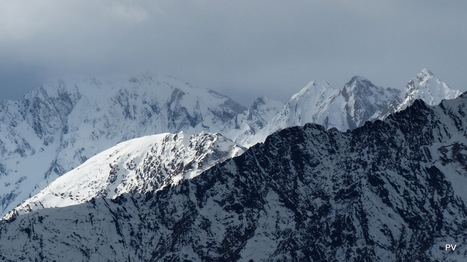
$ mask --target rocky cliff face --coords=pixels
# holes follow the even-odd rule
[[[191,179],[216,164],[241,154],[245,149],[219,134],[202,133],[190,136],[182,132],[177,134],[159,134],[130,140],[119,144],[93,157],[75,169],[58,178],[33,197],[25,201],[7,214],[6,218],[44,208],[54,208],[80,204],[99,197],[113,199],[125,193],[142,194],[158,191],[167,186],[176,185],[185,179]]]
[[[51,82],[33,91],[18,101],[7,101],[0,106],[0,214],[3,214],[60,176],[76,167],[96,154],[119,143],[133,138],[167,132],[176,133],[183,131],[193,134],[203,131],[218,132],[238,114],[243,113],[246,109],[229,98],[210,90],[196,88],[172,78],[154,77],[148,74],[138,77],[121,77],[105,79],[85,79]]]
[[[411,79],[404,90],[376,86],[369,80],[360,76],[355,76],[341,88],[336,88],[324,81],[320,83],[312,81],[299,92],[295,94],[277,115],[257,134],[250,138],[251,144],[258,142],[263,142],[266,137],[276,131],[290,126],[301,126],[307,123],[315,123],[323,126],[328,129],[333,128],[343,131],[361,126],[367,121],[382,120],[390,114],[401,110],[412,104],[417,99],[421,99],[429,105],[437,105],[444,99],[453,99],[460,95],[460,91],[452,89],[444,82],[435,76],[427,69],[423,69],[415,78]]]
[[[142,136],[168,132],[175,133],[182,131],[192,135],[200,132],[221,133],[238,144],[248,147],[260,142],[275,131],[292,126],[316,123],[328,128],[334,127],[343,131],[361,126],[366,122],[385,118],[388,114],[404,108],[419,97],[430,105],[438,103],[443,99],[456,97],[460,92],[452,89],[427,70],[423,71],[409,82],[404,96],[396,89],[378,87],[363,77],[354,77],[341,89],[334,88],[326,82],[318,83],[312,82],[292,97],[286,105],[264,97],[258,98],[248,110],[231,99],[214,91],[197,88],[169,77],[158,77],[146,74],[138,77],[115,77],[104,79],[81,79],[51,82],[33,91],[18,101],[7,101],[0,106],[0,215],[4,214],[33,195],[60,176],[76,167],[98,153],[121,142]]]
[[[0,258],[6,261],[20,259],[92,261],[113,260],[136,261],[181,261],[188,260],[219,261],[431,261],[462,261],[467,255],[467,215],[465,190],[467,183],[467,93],[458,98],[432,107],[419,100],[402,112],[391,115],[384,121],[369,122],[355,130],[344,132],[311,124],[300,127],[287,128],[268,137],[264,143],[254,146],[238,157],[226,161],[213,167],[194,178],[156,192],[144,194],[124,194],[112,200],[97,198],[83,204],[55,209],[42,209],[0,222]],[[456,244],[456,250],[445,250],[445,244]]]
[[[253,140],[257,136],[262,136],[263,133],[268,132],[266,128],[273,118],[283,109],[284,105],[282,102],[275,101],[266,97],[262,96],[255,100],[252,106],[248,110],[243,113],[238,115],[226,125],[222,129],[220,132],[226,136],[232,139],[238,144],[249,147],[260,141]]]

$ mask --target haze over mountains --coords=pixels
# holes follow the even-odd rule
[[[273,132],[283,128],[313,122],[329,128],[334,127],[343,131],[357,127],[369,120],[382,119],[390,113],[404,108],[418,98],[424,99],[429,105],[458,96],[460,92],[451,88],[425,69],[409,82],[405,93],[396,89],[377,87],[363,77],[355,76],[341,89],[332,87],[326,82],[319,83],[311,82],[299,92],[285,105],[264,97],[259,97],[249,109],[227,97],[210,90],[194,87],[173,78],[147,75],[101,79],[90,78],[51,82],[29,93],[21,100],[4,102],[0,109],[0,192],[1,213],[5,214],[21,202],[32,196],[60,176],[70,171],[93,156],[121,142],[138,137],[168,132],[175,133],[183,131],[188,134],[196,134],[200,132],[220,133],[240,146],[249,147],[263,140]]]
[[[35,90],[20,101],[9,101],[3,104],[0,112],[3,124],[0,133],[1,173],[1,194],[2,212],[6,211],[30,196],[34,189],[42,188],[53,180],[76,167],[94,155],[119,143],[133,138],[167,132],[176,133],[184,131],[194,134],[205,130],[217,132],[234,117],[246,109],[228,98],[213,91],[192,87],[187,84],[171,78],[162,78],[154,79],[150,76],[142,76],[138,78],[107,79],[99,81],[94,79],[86,79],[69,83],[64,81],[49,83]]]
[[[442,99],[452,99],[460,95],[460,91],[451,89],[448,85],[437,78],[428,69],[423,69],[415,78],[410,80],[404,92],[399,89],[378,87],[362,76],[355,76],[342,88],[334,88],[324,81],[320,83],[311,82],[291,99],[283,109],[268,125],[265,129],[265,135],[282,128],[310,123],[316,123],[328,128],[334,127],[342,131],[355,128],[370,120],[383,119],[389,114],[405,108],[417,99],[421,99],[430,105],[435,105],[440,103]]]
[[[0,224],[1,259],[8,261],[19,258],[26,260],[101,260],[152,261],[163,260],[248,261],[295,260],[426,261],[430,260],[457,261],[467,256],[465,233],[467,229],[467,196],[464,189],[467,185],[467,99],[466,94],[434,106],[428,104],[461,95],[424,69],[415,79],[411,80],[405,94],[393,89],[377,87],[364,77],[354,77],[341,89],[332,88],[326,83],[308,85],[281,108],[278,103],[260,97],[247,111],[238,110],[241,106],[227,98],[214,93],[188,89],[167,88],[167,97],[155,108],[164,108],[158,112],[179,112],[156,118],[169,127],[186,127],[187,131],[176,134],[161,134],[124,142],[91,158],[81,166],[66,174],[12,212]],[[99,120],[122,114],[115,124],[100,126],[101,121],[91,121],[92,113],[83,121],[88,138],[75,137],[76,141],[85,141],[95,133],[108,140],[115,139],[116,129],[105,132],[107,127],[151,129],[138,121],[145,96],[134,95],[117,96],[126,92],[119,90],[107,96],[116,103],[109,112],[101,113]],[[205,104],[190,102],[189,94],[201,94]],[[442,249],[446,243],[456,243],[458,247],[453,253]],[[184,132],[198,132],[205,128],[222,134],[203,133],[191,136]],[[264,143],[251,147],[252,143],[266,139]],[[92,130],[91,123],[105,130]],[[287,128],[315,121],[304,126]],[[75,149],[65,146],[64,152]],[[128,120],[132,125],[118,122]],[[266,133],[285,128],[270,135]],[[82,127],[75,123],[75,131]],[[95,112],[105,111],[103,107]]]

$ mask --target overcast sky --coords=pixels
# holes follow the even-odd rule
[[[69,75],[101,75],[144,72],[151,71],[161,75],[171,75],[196,86],[210,88],[228,95],[246,105],[261,94],[284,102],[311,80],[326,80],[334,86],[341,87],[354,75],[366,76],[376,85],[401,88],[424,67],[428,68],[453,88],[467,92],[467,0],[438,1],[426,0],[420,1],[394,0],[388,1],[360,0],[279,1],[271,0],[226,1],[220,0],[155,0],[151,1],[129,0],[18,0],[12,1],[0,0],[0,100],[18,98],[47,79],[65,77]]]

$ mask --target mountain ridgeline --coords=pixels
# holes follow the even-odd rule
[[[177,134],[159,134],[130,140],[119,144],[94,156],[78,167],[55,180],[33,197],[25,201],[8,214],[5,218],[39,209],[61,207],[83,203],[99,197],[112,199],[124,193],[142,194],[159,190],[167,186],[174,185],[185,179],[191,179],[216,164],[243,153],[244,148],[238,146],[229,139],[219,134],[211,134],[204,132],[191,136],[181,132]]]
[[[0,258],[5,261],[21,260],[114,261],[371,261],[461,261],[467,257],[467,215],[465,190],[467,183],[467,92],[456,99],[443,101],[439,106],[429,106],[421,100],[417,100],[403,111],[390,115],[383,121],[366,122],[362,127],[344,132],[334,129],[328,130],[316,124],[287,128],[271,135],[262,143],[255,145],[239,156],[218,164],[191,179],[187,179],[176,185],[141,194],[122,194],[114,199],[96,198],[81,204],[59,208],[41,209],[20,215],[16,215],[0,222]],[[456,244],[456,250],[445,250],[446,244]]]
[[[5,213],[36,193],[58,177],[75,168],[93,156],[123,141],[148,135],[170,132],[175,133],[183,131],[193,134],[203,131],[218,132],[238,115],[247,109],[227,97],[210,90],[196,88],[172,78],[154,78],[148,74],[140,77],[114,78],[101,80],[87,79],[51,82],[33,91],[18,101],[5,101],[0,108],[0,213]]]
[[[278,130],[307,123],[316,123],[328,128],[334,127],[342,131],[360,126],[366,122],[384,118],[389,114],[404,108],[419,97],[431,105],[439,103],[443,99],[452,99],[460,94],[425,69],[409,82],[405,92],[395,89],[378,87],[363,77],[355,76],[340,90],[325,82],[320,84],[312,82],[292,97],[287,105],[261,96],[247,109],[231,99],[214,91],[195,87],[170,77],[158,77],[147,74],[136,77],[125,76],[99,79],[92,78],[72,79],[47,83],[17,101],[7,101],[0,105],[0,212],[2,216],[27,199],[33,196],[57,178],[72,170],[97,154],[119,143],[131,139],[154,134],[185,132],[188,136],[202,132],[219,133],[241,146],[248,147],[265,140],[267,136]]]
[[[175,261],[192,260],[215,261],[333,261],[454,261],[467,257],[465,245],[467,188],[466,98],[425,69],[407,84],[406,90],[377,87],[364,77],[354,76],[341,90],[326,83],[310,82],[285,105],[262,96],[248,109],[229,98],[211,90],[197,88],[169,77],[162,78],[148,75],[102,79],[83,79],[53,82],[36,89],[18,101],[5,101],[0,108],[0,199],[2,215],[0,222],[0,260],[145,261]],[[457,249],[441,250],[445,244],[455,245]]]
[[[417,99],[421,99],[430,105],[435,105],[440,103],[442,99],[453,99],[460,95],[460,91],[452,89],[445,83],[438,79],[428,69],[423,69],[416,77],[410,80],[404,92],[398,89],[378,87],[362,76],[355,76],[341,89],[335,88],[325,81],[320,83],[312,81],[291,99],[277,115],[257,135],[250,138],[252,142],[262,142],[267,135],[284,128],[294,126],[301,126],[307,123],[314,123],[322,125],[328,129],[333,127],[343,131],[361,126],[366,122],[385,118],[390,114],[401,110],[412,104]]]

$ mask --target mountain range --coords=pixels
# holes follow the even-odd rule
[[[127,227],[148,227],[145,220],[116,222],[116,209],[136,208],[138,216],[148,216],[150,223],[160,223],[159,218],[147,213],[146,202],[168,191],[175,195],[191,181],[202,181],[208,174],[269,144],[268,140],[285,133],[292,137],[303,137],[300,141],[287,139],[260,153],[261,157],[268,156],[270,177],[264,177],[266,168],[256,157],[216,175],[222,177],[230,171],[235,178],[225,178],[221,184],[234,191],[241,198],[255,199],[247,190],[241,189],[244,178],[236,178],[248,174],[262,177],[263,181],[253,181],[257,185],[274,180],[290,183],[277,175],[289,172],[297,181],[308,175],[319,177],[328,176],[325,182],[307,181],[306,188],[320,188],[324,183],[329,185],[322,189],[328,200],[346,188],[335,189],[335,183],[343,183],[348,187],[349,175],[359,177],[352,187],[351,195],[338,196],[346,201],[336,203],[357,208],[347,197],[362,196],[358,205],[383,203],[389,205],[374,214],[358,206],[368,219],[391,233],[391,238],[401,235],[401,227],[408,227],[408,232],[419,237],[413,227],[395,206],[411,207],[421,211],[399,195],[433,190],[429,175],[439,176],[450,201],[456,203],[450,212],[459,216],[462,221],[439,218],[443,222],[453,223],[463,229],[466,198],[459,186],[466,185],[462,175],[466,171],[464,115],[465,94],[451,103],[446,101],[437,108],[428,107],[439,104],[443,99],[452,99],[461,95],[425,69],[407,83],[406,90],[378,87],[364,77],[355,76],[340,90],[325,82],[311,82],[284,104],[261,96],[248,109],[233,100],[214,91],[194,87],[171,77],[140,76],[101,79],[87,78],[47,83],[18,101],[5,101],[0,108],[0,188],[0,198],[4,217],[0,229],[0,250],[4,239],[15,239],[29,251],[38,249],[29,229],[28,240],[13,237],[9,232],[20,232],[13,222],[18,218],[30,219],[35,214],[63,209],[74,214],[85,207],[85,212],[110,212],[116,223],[122,223]],[[275,253],[254,253],[255,247],[236,237],[236,245],[243,243],[236,254],[201,255],[198,249],[206,246],[192,246],[188,256],[190,260],[235,260],[255,256],[260,260],[316,259],[323,254],[300,253],[299,257],[277,246],[277,238],[271,238],[277,231],[267,231],[263,236],[249,236],[257,242],[262,238]],[[366,228],[358,215],[350,218],[363,235],[356,236],[356,231],[349,233],[355,238],[365,237],[365,245],[357,246],[347,241],[342,250],[346,255],[327,254],[325,260],[359,258],[348,249],[359,249],[377,242],[378,248],[373,247],[362,257],[366,262],[383,257],[399,260],[410,256],[406,253],[397,256],[384,237]],[[296,213],[302,209],[314,213],[302,192],[288,193],[299,203],[294,207],[273,187],[276,203],[285,208],[274,211],[288,213],[286,220],[298,220]],[[155,250],[150,255],[133,246],[130,251],[124,245],[121,252],[129,255],[128,260],[137,260],[181,258],[174,249]],[[84,260],[99,260],[106,257],[122,258],[120,254],[105,249],[118,244],[104,241],[98,250],[82,252]],[[399,191],[403,184],[390,183],[396,191],[389,200],[386,181],[398,180],[403,172],[423,177],[420,181],[405,177],[406,191]],[[403,133],[416,126],[417,114],[430,120],[421,119],[418,127],[429,133],[429,141],[419,141]],[[318,139],[291,127],[305,125],[304,130],[319,130],[331,140],[323,140],[321,145],[307,141]],[[355,133],[381,124],[380,119],[390,126],[383,127],[395,133],[367,132],[355,141]],[[259,220],[244,219],[245,203],[232,209],[242,217],[240,224],[256,225],[253,231],[258,231]],[[399,231],[383,228],[380,211],[391,215]],[[190,225],[195,230],[214,235],[230,230],[221,224],[212,232],[205,227]],[[56,258],[57,254],[41,247],[38,255],[45,260]],[[388,136],[401,141],[382,141],[392,146],[381,149],[376,143]],[[109,211],[99,208],[88,210],[90,202],[95,207],[96,201],[105,205]],[[50,222],[60,224],[69,220],[52,215]],[[96,227],[109,227],[107,213]],[[59,248],[73,253],[79,243],[74,241],[69,248]],[[134,206],[128,207],[119,201],[131,198]],[[128,241],[115,224],[120,242]],[[315,235],[301,233],[304,239],[320,239]],[[269,191],[260,199],[258,203],[268,203]],[[308,155],[310,150],[321,156],[316,161]],[[416,147],[426,148],[423,156],[416,154]],[[393,165],[394,170],[379,162],[381,158]],[[430,202],[428,213],[441,206]],[[427,259],[433,252],[424,250],[421,254]],[[378,167],[368,168],[369,163],[374,163],[377,155]],[[101,230],[103,238],[116,238]],[[408,116],[393,120],[401,111]],[[458,244],[465,242],[456,230]],[[196,202],[199,196],[189,195],[190,201]],[[299,149],[283,148],[282,142]],[[334,211],[333,215],[326,214],[330,220],[341,211]],[[82,217],[75,222],[86,224],[87,220]],[[366,194],[371,191],[380,198],[373,202],[374,195]],[[44,227],[38,234],[50,234]],[[313,202],[321,196],[310,194]],[[263,221],[268,228],[272,226],[271,221]],[[221,216],[232,217],[231,210]],[[288,188],[296,191],[299,183]],[[221,197],[230,193],[220,190]],[[416,121],[402,123],[411,117]],[[422,188],[406,186],[415,183]],[[157,236],[164,233],[152,229]],[[258,213],[260,205],[252,207]],[[446,237],[445,231],[435,231]],[[277,152],[275,159],[269,152]],[[394,160],[404,160],[397,165]],[[374,179],[372,171],[379,174]],[[439,161],[444,168],[436,166]],[[218,198],[215,192],[210,197]],[[181,194],[177,199],[188,196]]]
[[[390,114],[401,110],[412,104],[417,99],[421,99],[430,105],[435,105],[440,103],[442,99],[454,99],[462,93],[458,90],[452,89],[427,69],[423,69],[417,76],[409,81],[405,90],[375,86],[370,80],[360,76],[355,76],[340,89],[333,87],[325,81],[318,83],[312,81],[298,93],[294,95],[291,99],[257,136],[249,139],[254,142],[262,142],[267,135],[284,128],[294,126],[301,126],[307,123],[317,123],[328,129],[333,127],[343,131],[361,126],[366,122],[385,118]]]
[[[409,82],[405,92],[396,89],[377,87],[364,77],[354,76],[342,89],[334,88],[326,82],[319,83],[311,82],[285,104],[261,96],[248,109],[233,100],[214,91],[195,87],[171,77],[158,77],[148,74],[137,76],[123,76],[98,79],[92,78],[81,78],[49,82],[29,93],[20,101],[6,101],[0,107],[0,211],[3,216],[23,201],[33,196],[57,178],[77,167],[93,156],[119,143],[131,139],[154,134],[183,132],[192,135],[202,132],[220,133],[241,146],[248,147],[260,142],[277,130],[310,122],[322,125],[326,128],[334,127],[343,131],[360,126],[367,121],[384,118],[389,114],[404,108],[419,97],[431,105],[458,96],[460,92],[451,88],[432,74],[429,70],[425,69]]]
[[[239,149],[232,141],[204,133],[200,137],[207,136],[209,141],[222,140],[221,153],[226,159],[189,178],[176,181],[175,176],[163,176],[169,172],[156,173],[153,167],[160,162],[156,148],[164,147],[160,141],[167,140],[170,159],[177,159],[180,151],[201,138],[167,134],[139,139],[127,144],[121,144],[97,156],[81,166],[85,174],[109,174],[100,178],[106,181],[118,181],[133,177],[138,181],[138,172],[152,187],[142,186],[133,192],[131,187],[123,191],[108,191],[116,196],[109,199],[106,194],[56,208],[47,205],[17,212],[0,222],[0,258],[6,261],[20,260],[115,261],[393,261],[461,261],[467,257],[467,195],[464,190],[467,185],[467,93],[455,99],[442,101],[440,105],[430,106],[422,100],[417,100],[400,112],[390,114],[383,120],[368,121],[362,126],[345,132],[315,124],[286,128],[267,137],[264,142],[251,147],[242,154],[232,158]],[[61,183],[78,185],[83,181],[102,186],[84,177],[80,180]],[[192,173],[191,166],[184,163],[178,167]],[[168,183],[154,184],[153,175]],[[57,186],[48,193],[57,194],[63,189]],[[445,249],[446,244],[456,245],[456,250]],[[114,189],[112,182],[105,184],[104,189]],[[144,155],[143,160],[130,161]],[[156,146],[145,146],[146,141]],[[187,150],[188,162],[192,159]]]
[[[76,167],[95,155],[121,142],[134,138],[167,132],[176,133],[183,131],[194,134],[204,131],[217,132],[237,115],[245,111],[244,107],[230,99],[213,91],[194,87],[172,78],[156,78],[146,75],[138,77],[113,78],[100,80],[92,79],[80,79],[66,82],[62,81],[48,83],[28,94],[20,101],[7,101],[0,107],[0,200],[2,214],[33,195],[60,176]]]

